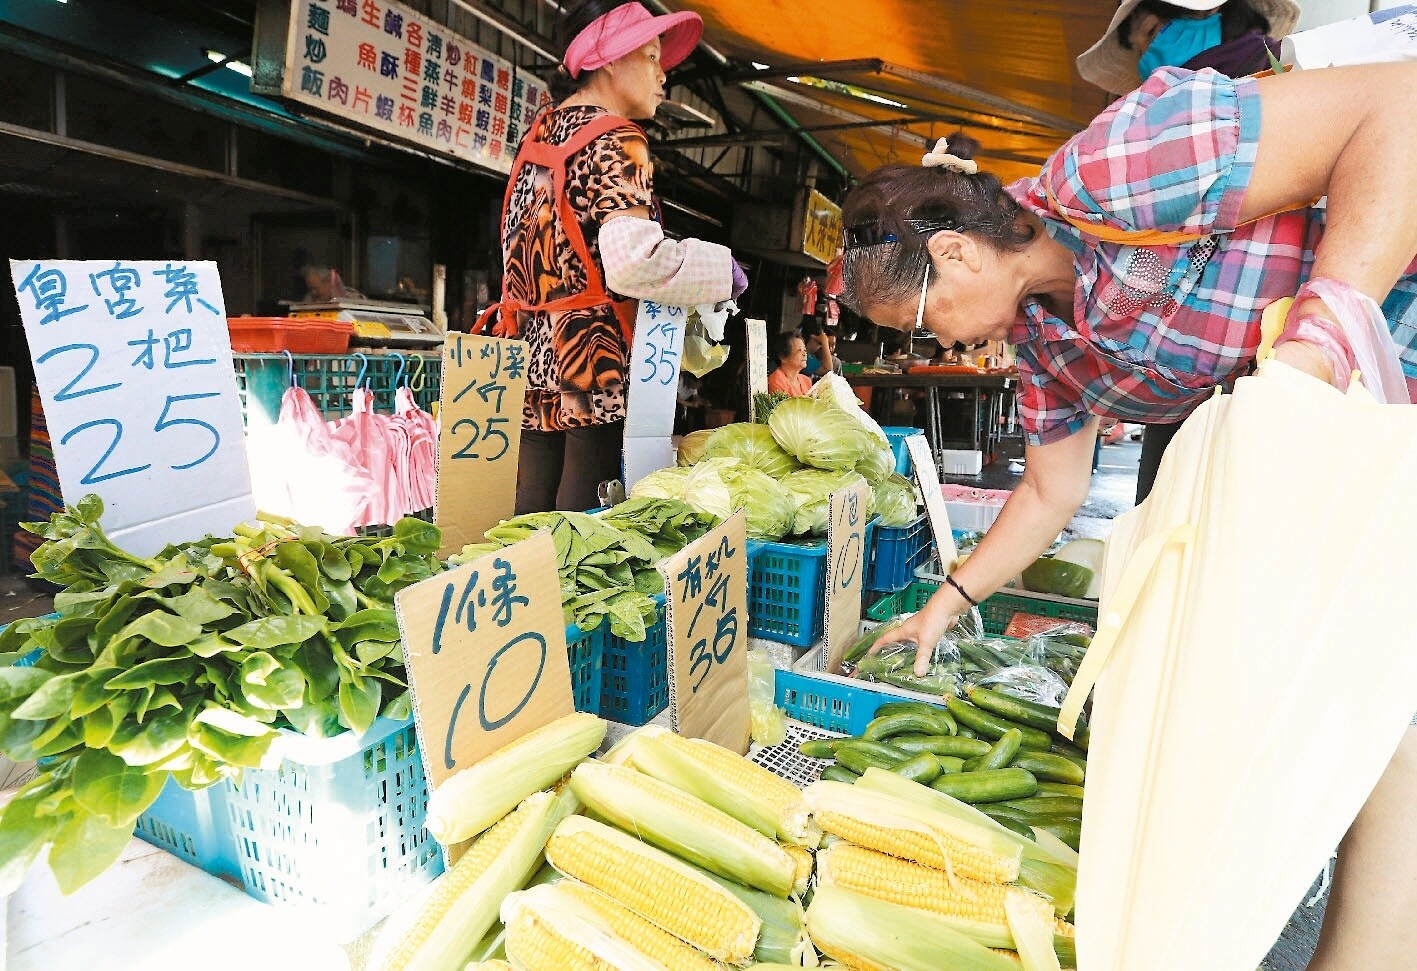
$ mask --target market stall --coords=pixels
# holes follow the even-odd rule
[[[985,463],[996,452],[1001,438],[1015,433],[1017,426],[1014,395],[1018,379],[1016,370],[990,371],[967,368],[913,368],[901,373],[861,373],[849,375],[848,380],[853,387],[873,389],[870,410],[875,418],[885,424],[893,424],[890,414],[893,400],[889,392],[901,389],[923,391],[926,396],[926,435],[936,451],[938,465],[945,466],[942,454],[945,448],[944,413],[952,404],[963,403],[968,449],[979,453]]]

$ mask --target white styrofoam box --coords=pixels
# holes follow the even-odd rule
[[[942,465],[942,474],[963,476],[968,475],[978,475],[982,470],[982,450],[972,450],[946,449],[941,451]]]
[[[946,501],[946,505],[952,529],[986,531],[996,521],[1003,507],[995,504],[965,501]]]

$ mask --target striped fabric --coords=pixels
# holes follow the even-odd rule
[[[1260,126],[1260,104],[1256,81],[1172,68],[1158,71],[1136,91],[1121,99],[1050,157],[1039,176],[1006,188],[1019,203],[1042,219],[1047,233],[1073,251],[1078,277],[1072,322],[1053,316],[1037,302],[1027,304],[1009,339],[1018,349],[1021,378],[1019,401],[1027,441],[1035,445],[1057,441],[1081,429],[1092,416],[1148,423],[1180,422],[1219,386],[1228,386],[1251,367],[1259,344],[1261,311],[1273,300],[1293,295],[1308,276],[1323,229],[1322,211],[1307,208],[1236,227],[1236,222],[1252,172]],[[1383,305],[1410,378],[1417,376],[1417,270],[1416,263]],[[1188,232],[1200,239],[1175,245],[1131,245],[1103,242],[1058,217],[1116,230]]]
[[[62,510],[63,504],[51,442],[37,386],[32,390],[26,513],[22,521],[47,521],[53,513]],[[30,567],[30,555],[44,541],[41,537],[23,530],[17,530],[13,542],[14,563],[17,569],[29,571]]]

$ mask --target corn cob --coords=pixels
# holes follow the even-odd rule
[[[431,835],[446,847],[475,836],[509,812],[531,793],[548,788],[599,747],[606,732],[606,723],[594,715],[575,713],[558,719],[510,743],[475,764],[454,774],[430,794],[425,823]]]
[[[1023,896],[1047,909],[1049,920],[1053,918],[1052,904],[1047,899],[1010,885],[989,883],[958,876],[952,880],[945,872],[839,841],[818,855],[819,885],[841,887],[889,902],[948,916],[988,923],[1007,925],[1005,902],[1011,896]]]
[[[793,892],[800,896],[806,893],[814,870],[814,854],[805,848],[792,844],[779,844],[793,860],[795,865],[795,875]]]
[[[995,953],[953,928],[947,918],[881,901],[837,887],[819,887],[807,912],[807,923],[813,942],[829,956],[859,971],[1006,971],[1019,971],[1015,960]]]
[[[689,865],[614,828],[578,815],[564,819],[545,847],[548,861],[562,873],[601,891],[653,923],[718,960],[736,964],[746,963],[751,957],[763,923],[749,905]]]
[[[490,959],[485,961],[474,962],[466,965],[463,971],[514,971],[513,966],[503,959]]]
[[[801,793],[793,784],[732,751],[704,740],[685,738],[658,726],[648,726],[634,735],[629,763],[640,771],[695,796],[771,838],[811,848],[818,847],[822,835],[801,804]]]
[[[1005,904],[1008,924],[1025,971],[1061,971],[1061,966],[1054,948],[1054,917],[1051,906],[1045,911],[1024,897],[1019,896],[1008,899]]]
[[[510,961],[518,971],[665,971],[664,965],[640,951],[613,931],[597,912],[562,892],[560,883],[511,894],[503,903],[501,914],[507,929],[507,950]]]
[[[426,905],[419,911],[414,924],[401,934],[384,963],[385,971],[437,971],[460,968],[495,922],[503,897],[524,886],[540,866],[545,845],[557,825],[577,808],[571,793],[538,792],[527,798],[520,807],[480,837],[451,869],[438,877]]]
[[[1018,877],[1021,849],[1011,838],[893,797],[845,783],[816,782],[803,795],[817,821],[827,833],[862,846],[948,872],[952,877],[956,876],[997,883],[1011,882]]]
[[[981,827],[1018,848],[1021,854],[1020,870],[1017,882],[1022,886],[1053,899],[1057,913],[1066,914],[1072,910],[1076,884],[1077,853],[1049,834],[1051,842],[1042,838],[1034,841],[1009,831],[975,808],[927,786],[918,784],[887,771],[871,768],[855,784],[856,789],[878,792],[910,803],[921,809],[942,813],[963,822]]]
[[[572,773],[571,789],[596,815],[662,849],[720,875],[783,897],[793,891],[798,867],[786,851],[774,841],[687,793],[629,768],[586,761]]]
[[[669,971],[722,971],[722,965],[603,893],[575,880],[563,880],[557,886],[558,891],[596,912],[613,933],[630,943],[648,956],[660,962]]]
[[[752,909],[762,922],[753,957],[760,962],[793,964],[800,961],[802,955],[808,953],[815,956],[804,926],[804,913],[801,904],[794,900],[781,898],[720,877],[705,870],[694,868],[696,872],[715,882]]]

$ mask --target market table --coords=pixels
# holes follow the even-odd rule
[[[972,391],[971,447],[987,455],[992,452],[999,437],[998,429],[1004,417],[1006,399],[1010,397],[1018,381],[1017,371],[966,371],[955,373],[916,370],[902,373],[866,373],[847,375],[846,379],[853,387],[895,389],[924,389],[927,393],[926,435],[935,451],[937,464],[942,468],[943,442],[940,397],[942,391]],[[873,416],[884,424],[893,424],[888,413],[873,396],[870,410]],[[987,406],[981,406],[981,396],[987,400]],[[1015,423],[1010,411],[1009,427]]]

